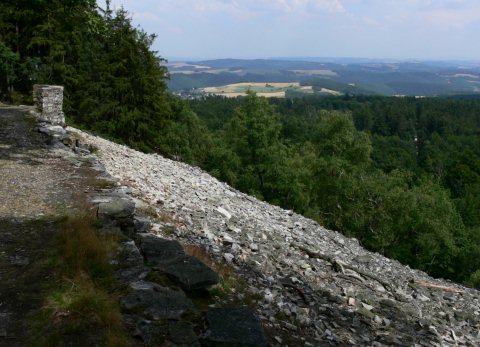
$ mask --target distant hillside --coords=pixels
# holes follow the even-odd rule
[[[407,62],[387,61],[383,62],[361,59],[350,59],[316,58],[309,61],[299,58],[298,60],[264,59],[247,60],[235,59],[223,59],[194,62],[172,62],[167,65],[171,75],[169,86],[173,91],[177,91],[239,83],[254,82],[272,83],[289,82],[303,82],[309,84],[316,83],[333,85],[336,91],[341,93],[362,94],[430,96],[480,93],[480,63],[450,62]]]

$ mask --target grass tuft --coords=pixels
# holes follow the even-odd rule
[[[141,206],[137,208],[137,213],[147,216],[155,220],[159,217],[159,215],[156,209],[150,206],[146,205],[145,206]]]
[[[244,292],[246,285],[245,281],[243,281],[231,266],[214,260],[204,247],[197,245],[185,245],[184,248],[186,254],[197,258],[215,271],[219,276],[219,283],[209,291],[211,295],[220,299],[225,299],[230,298],[233,293]]]

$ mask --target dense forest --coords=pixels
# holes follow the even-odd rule
[[[0,2],[0,99],[18,102],[29,101],[33,83],[61,84],[65,86],[65,111],[72,123],[82,126],[91,126],[106,136],[119,138],[143,150],[156,150],[159,146],[159,129],[163,129],[170,112],[165,80],[168,74],[160,59],[150,47],[156,37],[132,26],[130,18],[125,10],[111,11],[108,0],[106,9],[98,8],[95,0],[7,0]]]
[[[243,190],[271,202],[294,210],[318,221],[323,225],[359,239],[364,246],[434,275],[480,285],[480,104],[479,100],[428,98],[421,99],[367,96],[322,97],[317,96],[292,99],[262,99],[252,94],[243,99],[227,99],[212,97],[191,102],[191,108],[208,127],[213,141],[210,156],[200,164],[218,177]],[[188,158],[192,155],[184,148],[184,155]]]
[[[250,92],[246,97],[234,99],[213,97],[187,102],[171,96],[166,87],[168,72],[161,57],[150,48],[155,37],[133,26],[126,10],[100,9],[94,0],[8,0],[0,2],[0,97],[3,102],[30,102],[32,85],[36,82],[65,85],[65,111],[70,123],[147,152],[157,152],[201,167],[237,188],[274,204],[297,211],[349,236],[356,237],[364,246],[434,275],[480,286],[480,99],[394,98],[372,96],[310,97],[266,100]]]

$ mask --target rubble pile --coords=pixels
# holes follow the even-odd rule
[[[288,335],[296,341],[303,341],[305,345],[410,346],[480,346],[480,292],[442,279],[434,279],[424,273],[364,249],[357,240],[326,229],[315,222],[295,213],[266,203],[240,192],[217,180],[200,169],[153,154],[145,154],[71,128],[68,129],[83,137],[88,144],[99,149],[99,159],[109,173],[130,189],[138,204],[154,210],[157,215],[171,217],[155,219],[150,232],[170,235],[185,244],[201,245],[216,259],[229,265],[246,280],[248,292],[256,295],[255,307],[266,331],[284,331],[283,335],[268,336],[271,344],[285,345],[284,336]],[[213,312],[208,319],[214,322],[219,319]]]

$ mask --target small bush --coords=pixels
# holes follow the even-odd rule
[[[475,288],[480,289],[480,269],[471,274],[469,280],[468,279],[468,284],[472,285]]]

